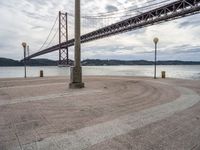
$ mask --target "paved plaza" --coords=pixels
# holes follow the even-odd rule
[[[69,78],[63,77],[44,77],[46,78],[10,79],[0,79],[0,150],[101,150],[200,150],[200,81],[175,79],[160,79],[129,77],[83,77],[86,88],[80,89],[68,89]]]

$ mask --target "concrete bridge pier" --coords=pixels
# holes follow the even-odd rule
[[[81,30],[80,27],[80,0],[75,0],[75,53],[74,57],[75,55],[74,67],[73,67],[70,69],[71,73],[70,77],[71,79],[71,83],[69,85],[70,88],[82,88],[84,87],[84,83],[82,81],[82,75],[81,58],[81,51],[80,30]]]

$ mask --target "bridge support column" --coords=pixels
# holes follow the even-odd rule
[[[74,63],[74,67],[72,67],[70,71],[71,71],[71,78],[70,76],[71,80],[71,83],[69,85],[70,88],[82,88],[84,87],[84,83],[82,81],[82,75],[81,58],[81,48],[80,39],[81,41],[80,36],[80,22],[81,24],[80,19],[80,0],[75,0],[75,55],[74,53],[75,58]]]

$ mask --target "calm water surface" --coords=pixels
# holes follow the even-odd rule
[[[83,75],[90,75],[109,76],[143,76],[152,77],[154,72],[154,66],[84,66],[83,69]],[[191,79],[195,79],[200,80],[200,65],[189,66],[185,65],[177,66],[173,65],[175,66],[158,66],[157,75],[160,76],[160,72],[162,71],[166,71],[167,77],[176,78]],[[44,75],[47,76],[69,76],[70,74],[70,68],[48,67],[28,67],[27,70],[27,76],[31,77],[35,77],[39,76],[39,72],[40,70],[44,70]],[[24,68],[22,67],[0,67],[0,78],[24,77]]]

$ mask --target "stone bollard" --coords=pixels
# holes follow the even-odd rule
[[[166,78],[166,73],[167,72],[163,71],[161,72],[161,76],[163,79]]]
[[[40,77],[44,77],[43,70],[40,70]]]

